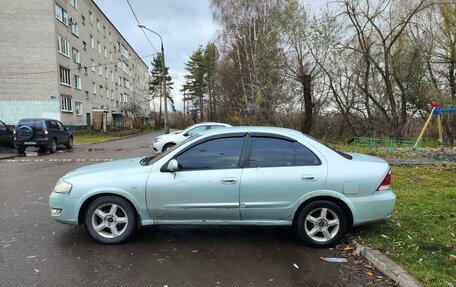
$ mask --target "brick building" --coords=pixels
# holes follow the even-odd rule
[[[150,102],[148,98],[148,88],[149,74],[148,67],[92,0],[24,0],[18,1],[0,0],[0,119],[9,124],[15,124],[20,118],[33,117],[46,117],[60,120],[66,125],[84,127],[93,125],[96,118],[96,126],[101,119],[106,125],[121,127],[127,117],[147,118],[150,112]]]

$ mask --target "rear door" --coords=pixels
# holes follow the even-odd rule
[[[249,149],[241,181],[240,204],[241,220],[285,220],[289,218],[296,200],[306,193],[321,189],[325,182],[327,167],[326,162],[318,156],[309,148],[293,139],[287,138],[272,134],[252,134],[249,141]]]

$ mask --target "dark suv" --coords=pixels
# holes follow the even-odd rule
[[[14,143],[18,153],[23,153],[28,146],[38,147],[42,150],[49,150],[52,154],[56,151],[58,145],[63,144],[69,149],[71,149],[73,144],[73,136],[69,129],[64,126],[61,122],[53,119],[31,118],[27,119],[21,119],[14,130]]]

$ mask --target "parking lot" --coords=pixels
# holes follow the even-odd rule
[[[230,227],[161,226],[142,228],[127,244],[108,246],[102,245],[90,239],[82,226],[78,227],[63,225],[52,221],[48,205],[48,197],[56,181],[67,172],[81,166],[98,162],[151,154],[150,141],[159,133],[142,135],[105,143],[75,147],[72,151],[60,150],[55,154],[39,154],[30,150],[25,157],[13,157],[0,160],[0,220],[0,286],[7,286],[164,286],[367,286],[387,286],[392,284],[386,278],[359,257],[350,254],[354,251],[341,251],[344,247],[329,249],[316,249],[308,248],[298,241],[289,227]],[[320,258],[347,256],[349,263],[327,263]]]

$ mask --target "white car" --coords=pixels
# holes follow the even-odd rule
[[[156,153],[160,153],[183,141],[189,137],[198,133],[208,130],[220,128],[231,127],[231,125],[226,124],[222,123],[208,122],[204,122],[206,123],[201,123],[193,125],[183,130],[171,132],[170,134],[165,134],[157,137],[152,144],[153,149]]]

